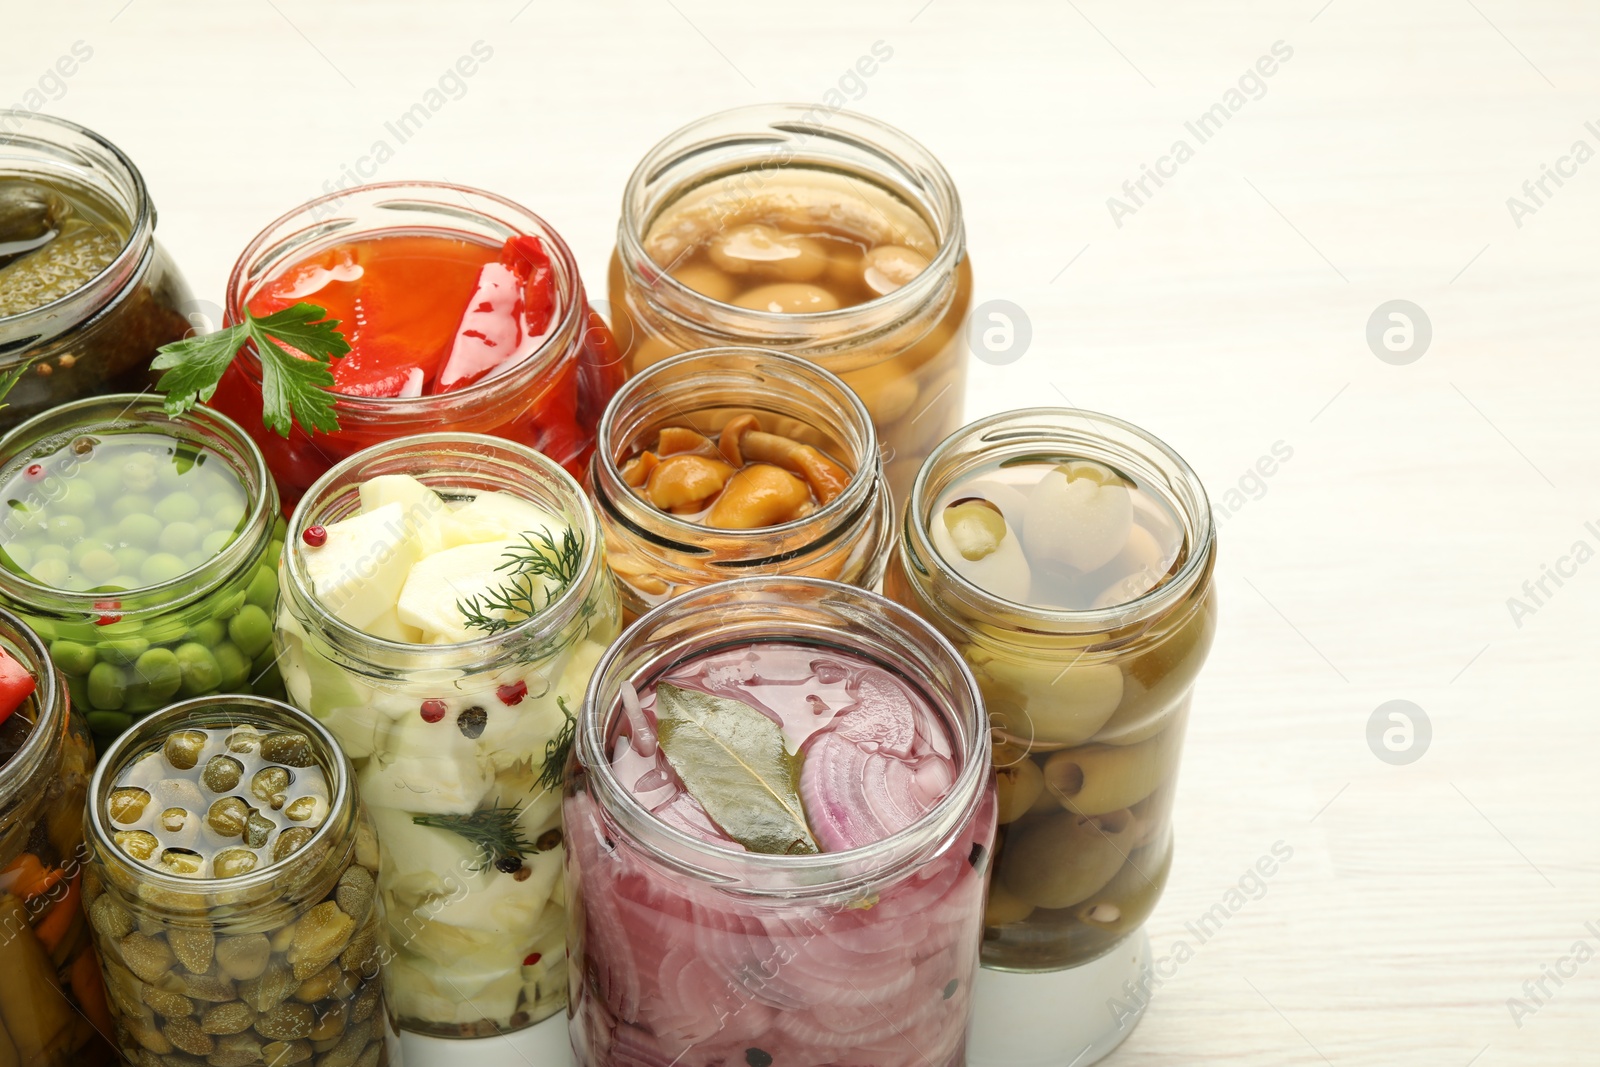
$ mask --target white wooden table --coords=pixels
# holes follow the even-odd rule
[[[833,88],[927,143],[962,188],[980,300],[1010,300],[1029,316],[1032,345],[1014,364],[974,363],[969,416],[1043,400],[1098,408],[1151,428],[1192,460],[1221,509],[1222,629],[1196,705],[1178,805],[1179,849],[1169,889],[1149,928],[1161,953],[1190,942],[1139,1030],[1107,1063],[1487,1067],[1600,1062],[1600,961],[1570,958],[1576,941],[1600,953],[1599,682],[1600,561],[1560,563],[1578,541],[1600,551],[1600,362],[1593,357],[1600,320],[1600,160],[1561,162],[1578,139],[1600,152],[1600,8],[1573,0],[985,3],[969,0],[762,4],[677,0],[605,3],[93,0],[47,5],[16,0],[0,31],[0,104],[33,103],[102,131],[141,165],[161,209],[160,235],[202,297],[219,303],[233,257],[264,223],[336,182],[478,41],[493,51],[374,176],[455,180],[500,192],[535,208],[568,237],[598,297],[625,176],[653,141],[702,113],[769,99],[819,101]],[[1415,702],[1431,720],[1431,745],[1409,765],[1382,762],[1366,741],[1369,716],[1395,698]],[[1380,361],[1365,339],[1369,316],[1396,298],[1421,306],[1432,325],[1431,345],[1408,365]],[[1188,128],[1279,43],[1290,51],[1203,143]],[[1228,892],[1280,840],[1294,854],[1252,900]],[[894,55],[857,83],[845,73],[880,40]],[[1146,166],[1171,174],[1136,202],[1121,189]],[[93,54],[64,80],[45,73],[80,40]],[[1203,945],[1185,926],[1219,904],[1227,919]],[[1570,173],[1532,200],[1521,189],[1545,164]],[[1548,565],[1572,572],[1533,601],[1522,590]],[[1260,480],[1250,472],[1279,443],[1293,455]],[[1183,138],[1193,158],[1163,161]]]

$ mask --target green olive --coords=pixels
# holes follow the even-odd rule
[[[1143,742],[1125,746],[1090,745],[1054,753],[1044,765],[1045,784],[1066,809],[1085,815],[1098,815],[1129,807],[1150,795],[1176,769],[1183,733],[1180,723]]]
[[[1044,777],[1037,763],[1012,746],[1003,746],[996,749],[996,776],[999,822],[1003,825],[1013,822],[1031,809],[1044,789]]]
[[[1069,907],[1086,899],[1110,881],[1123,864],[1136,826],[1131,814],[1123,811],[1091,818],[1068,812],[1021,822],[1009,832],[999,859],[999,881],[1009,893],[1038,907],[1055,909]]]
[[[1109,882],[1076,906],[1075,913],[1078,920],[1088,926],[1114,934],[1128,933],[1138,928],[1153,910],[1168,877],[1172,853],[1170,846],[1158,863],[1143,851],[1132,853],[1128,861]]]

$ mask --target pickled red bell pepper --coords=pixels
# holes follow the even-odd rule
[[[6,721],[36,689],[36,681],[26,668],[12,654],[0,648],[0,723]]]
[[[554,285],[551,264],[538,237],[523,235],[506,240],[498,262],[486,264],[480,270],[477,287],[464,312],[438,383],[440,392],[454,391],[479,381],[509,361],[530,356],[550,324],[554,309]]]

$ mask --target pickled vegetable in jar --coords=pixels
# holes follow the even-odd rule
[[[84,866],[83,815],[95,756],[84,723],[52,667],[43,642],[16,616],[0,610],[0,923],[6,934],[0,941],[0,1063],[46,1067],[107,1067],[118,1062],[111,1046],[113,1026],[106,1004],[99,963],[82,912],[84,896],[96,892],[97,874]]]
[[[133,1063],[206,1062],[251,1066],[311,1062],[377,1066],[399,1061],[399,1045],[381,974],[390,938],[376,878],[381,856],[372,824],[357,796],[349,763],[318,723],[288,705],[263,698],[222,696],[182,702],[144,720],[110,747],[93,782],[88,822],[97,892],[83,899],[100,953],[120,1050]]]
[[[1145,432],[1108,416],[1065,409],[1034,409],[1000,414],[971,424],[939,446],[919,474],[885,583],[885,593],[924,616],[956,643],[982,688],[994,733],[1003,844],[997,854],[986,914],[984,965],[1011,971],[1048,971],[1088,964],[1138,932],[1163,890],[1172,852],[1170,811],[1192,688],[1215,632],[1214,537],[1205,491],[1182,457]]]
[[[155,210],[137,167],[113,145],[91,131],[61,119],[19,111],[0,111],[0,354],[0,374],[21,373],[0,411],[0,432],[60,404],[92,396],[145,389],[153,382],[148,365],[159,347],[188,335],[195,304],[185,283],[154,238]]]
[[[52,655],[100,744],[108,743],[137,719],[174,701],[217,692],[283,695],[272,644],[271,614],[277,597],[276,565],[284,529],[275,492],[259,452],[235,423],[205,408],[170,418],[155,397],[115,395],[67,405],[32,420],[0,439],[0,498],[7,508],[0,520],[0,596],[50,639]]]
[[[377,883],[399,936],[389,968],[401,1027],[445,1037],[487,1037],[522,1029],[562,1009],[566,991],[559,789],[573,722],[594,664],[618,630],[617,597],[601,561],[597,524],[577,484],[552,460],[500,439],[443,433],[378,446],[338,465],[304,497],[293,518],[277,630],[289,696],[326,726],[350,757],[387,849]]]
[[[897,130],[861,116],[838,111],[823,118],[801,106],[767,105],[712,115],[669,136],[646,155],[629,179],[610,276],[613,323],[633,375],[676,352],[715,346],[756,345],[805,357],[835,373],[863,398],[887,455],[892,494],[902,501],[919,462],[958,423],[964,398],[967,348],[962,333],[971,287],[959,200],[949,176],[927,150]]]
[[[586,698],[566,800],[572,967],[574,1051],[583,1067],[626,1062],[765,1063],[870,1063],[880,1067],[963,1064],[983,890],[994,833],[994,809],[981,707],[952,649],[915,618],[870,593],[814,579],[750,578],[691,592],[642,618],[606,655]]]
[[[688,353],[656,364],[627,382],[606,410],[589,479],[605,532],[607,564],[620,582],[625,613],[633,618],[684,590],[760,571],[828,578],[867,588],[877,583],[887,558],[892,517],[873,425],[860,400],[835,376],[798,357],[764,350],[729,348]]]
[[[558,234],[538,216],[502,198],[476,190],[436,183],[390,183],[345,190],[305,204],[271,224],[243,252],[229,281],[228,312],[231,323],[309,302],[337,320],[351,351],[331,363],[337,430],[311,433],[297,421],[285,437],[263,426],[263,367],[254,343],[246,343],[219,383],[213,403],[243,424],[261,445],[287,508],[334,463],[374,444],[443,429],[490,434],[533,447],[577,473],[587,463],[599,414],[623,378],[621,360],[608,326],[590,310],[575,260]]]

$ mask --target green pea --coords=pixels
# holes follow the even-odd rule
[[[120,473],[124,484],[140,493],[155,487],[160,475],[157,457],[149,453],[139,453],[127,457],[120,465]]]
[[[32,549],[35,562],[46,559],[56,559],[66,563],[70,559],[69,552],[67,546],[51,543],[44,543],[36,546]]]
[[[118,573],[117,563],[111,552],[102,547],[96,547],[83,554],[78,564],[79,571],[96,583],[104,582]]]
[[[115,711],[92,710],[87,713],[87,721],[92,733],[103,738],[112,738],[128,729],[133,723],[133,717],[126,713]]]
[[[130,515],[139,514],[150,515],[154,507],[154,501],[148,496],[141,493],[133,492],[122,495],[113,501],[111,507],[111,514],[119,520]]]
[[[117,562],[119,575],[138,574],[148,554],[143,548],[125,546],[111,551]]]
[[[282,560],[283,546],[283,541],[280,539],[274,539],[269,544],[265,557],[274,567]]]
[[[247,681],[251,668],[250,659],[233,642],[223,641],[211,649],[220,670],[219,689],[228,692],[234,692]]]
[[[94,587],[91,591],[107,593],[117,593],[124,592],[141,587],[144,583],[140,580],[128,574],[118,574],[109,581],[98,587]]]
[[[90,553],[105,547],[103,542],[96,540],[82,540],[68,547],[64,546],[67,555],[62,557],[74,565],[80,565],[83,558]]]
[[[110,711],[119,710],[124,705],[126,694],[126,680],[124,672],[121,668],[111,663],[102,662],[94,665],[88,676],[87,694],[91,707],[97,710]]]
[[[187,640],[209,647],[215,646],[226,638],[226,626],[220,619],[212,618],[195,624],[191,627],[185,635]]]
[[[169,524],[161,532],[158,539],[158,546],[164,551],[179,555],[189,553],[199,545],[201,534],[193,522],[178,521]]]
[[[140,569],[140,577],[146,585],[156,585],[171,581],[187,573],[189,569],[184,560],[168,552],[158,552],[147,557]]]
[[[218,528],[234,529],[244,516],[245,510],[244,500],[237,491],[224,491],[211,494],[206,499],[205,513],[211,516]]]
[[[221,553],[224,548],[234,540],[234,533],[230,530],[216,530],[205,535],[201,541],[201,548],[209,559]]]
[[[149,649],[150,644],[147,639],[137,636],[120,637],[104,640],[98,644],[98,655],[101,660],[118,666],[131,666]]]
[[[8,527],[18,533],[42,533],[45,527],[45,510],[41,505],[17,504],[12,506],[8,518]]]
[[[70,571],[68,564],[62,560],[50,558],[36,561],[30,571],[31,576],[37,584],[52,588],[62,588],[67,581]]]
[[[126,544],[148,549],[156,545],[163,532],[163,527],[160,520],[148,513],[139,513],[126,516],[118,522],[115,537]]]
[[[260,654],[272,644],[272,630],[271,619],[262,608],[254,604],[246,604],[228,622],[229,639],[247,656],[253,658]]]
[[[46,524],[46,535],[59,542],[69,543],[78,541],[84,537],[87,531],[85,520],[80,515],[65,513],[51,515]]]
[[[87,688],[87,676],[66,675],[66,680],[72,709],[88,709],[90,705]]]
[[[216,658],[205,645],[192,641],[180,645],[176,650],[175,655],[182,673],[181,690],[185,696],[198,696],[215,690],[221,682],[221,668]]]
[[[278,584],[275,571],[271,565],[261,565],[256,571],[246,591],[247,606],[254,605],[270,613],[275,606],[278,592]]]
[[[74,641],[58,639],[50,647],[51,657],[56,666],[67,675],[76,676],[86,676],[97,661],[95,648]]]
[[[287,522],[285,517],[279,515],[275,520],[273,530],[273,538],[281,543],[286,538],[287,532]]]
[[[76,593],[87,592],[91,587],[88,580],[82,576],[70,575],[62,588],[68,591]]]
[[[27,620],[40,640],[48,642],[57,638],[61,631],[56,623],[46,619],[34,617]]]
[[[97,492],[86,480],[75,477],[66,483],[60,497],[53,503],[56,509],[76,515],[83,516],[91,514],[96,506]]]
[[[124,489],[114,465],[101,461],[89,460],[82,469],[82,475],[88,484],[92,486],[100,500],[114,500]]]
[[[216,530],[217,524],[211,517],[204,513],[192,520],[192,524],[196,531],[197,538],[202,538],[206,535]]]
[[[2,550],[5,557],[5,565],[14,572],[26,573],[34,560],[34,553],[25,542],[13,541],[4,545]]]
[[[245,590],[239,589],[223,597],[220,597],[213,607],[214,615],[219,618],[227,618],[239,610],[245,603]]]
[[[154,506],[153,514],[164,523],[170,523],[182,521],[191,521],[201,513],[202,507],[201,502],[187,492],[177,489],[167,495]]]
[[[181,664],[174,652],[164,648],[154,648],[139,657],[134,667],[136,687],[141,687],[159,702],[167,701],[178,691],[183,679]]]

